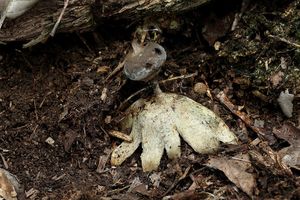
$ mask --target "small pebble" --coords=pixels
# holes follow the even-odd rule
[[[193,88],[194,92],[198,94],[205,94],[207,90],[207,86],[203,83],[199,82],[200,83],[196,83]]]
[[[266,123],[262,120],[255,119],[254,122],[254,127],[260,128],[264,128],[264,123]]]
[[[47,143],[52,146],[53,146],[55,142],[53,138],[49,137],[44,141]]]

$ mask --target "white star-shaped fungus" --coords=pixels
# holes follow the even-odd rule
[[[130,143],[125,141],[112,152],[111,161],[111,165],[121,165],[128,157],[132,155],[141,143],[143,151],[141,157],[143,171],[149,171],[156,170],[160,163],[161,158],[165,149],[167,154],[170,159],[174,159],[179,158],[181,154],[180,145],[180,139],[179,134],[197,153],[210,153],[214,152],[218,149],[220,141],[229,144],[237,144],[237,137],[229,129],[222,119],[215,115],[212,111],[191,99],[185,96],[169,93],[159,92],[149,100],[140,99],[130,106],[128,110],[128,116],[123,120],[122,125],[123,130],[131,129],[130,137],[134,140]]]

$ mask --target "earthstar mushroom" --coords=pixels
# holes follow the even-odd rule
[[[131,130],[130,135],[134,141],[130,142],[123,142],[112,152],[111,161],[111,165],[120,165],[129,157],[133,154],[141,143],[143,150],[141,157],[143,171],[152,171],[157,169],[165,149],[167,154],[170,159],[175,159],[181,156],[180,144],[181,145],[179,134],[197,153],[213,153],[218,149],[220,142],[228,144],[237,144],[237,137],[230,130],[224,121],[207,108],[189,98],[184,96],[170,93],[164,93],[158,90],[155,96],[150,99],[140,99],[130,106],[127,112],[128,114],[121,124],[123,130]]]

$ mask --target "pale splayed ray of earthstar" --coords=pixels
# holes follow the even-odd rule
[[[207,108],[187,97],[180,95],[158,91],[155,96],[150,99],[140,99],[130,106],[127,112],[128,114],[121,124],[123,130],[131,130],[130,135],[132,142],[124,142],[112,151],[111,162],[112,165],[121,165],[127,158],[133,154],[141,143],[143,150],[141,157],[143,171],[152,171],[157,169],[164,151],[164,149],[170,159],[175,159],[181,156],[180,145],[181,147],[180,136],[198,153],[213,153],[219,148],[220,142],[228,144],[237,144],[237,138],[220,117]]]

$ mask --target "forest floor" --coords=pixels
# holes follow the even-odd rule
[[[139,24],[135,24],[128,28],[119,27],[117,22],[109,22],[89,33],[75,34],[58,34],[47,42],[28,49],[22,49],[20,42],[0,46],[0,153],[2,160],[0,166],[18,177],[24,188],[28,199],[171,199],[300,199],[299,157],[300,135],[300,46],[300,1],[260,1],[243,5],[223,6],[217,9],[212,5],[175,16],[171,19],[179,26],[174,30],[170,30],[162,23],[162,37],[161,44],[167,51],[167,60],[158,76],[162,91],[185,95],[209,108],[219,115],[239,138],[239,144],[234,146],[223,146],[219,152],[212,155],[199,155],[184,141],[181,146],[182,154],[180,159],[171,162],[164,154],[158,171],[143,173],[139,156],[142,151],[141,147],[120,166],[110,166],[110,155],[113,149],[123,141],[108,134],[109,130],[118,130],[120,120],[124,115],[124,109],[140,97],[149,98],[152,94],[151,89],[140,92],[130,101],[125,100],[133,94],[149,85],[145,83],[128,81],[121,71],[115,74],[111,74],[129,50],[133,32]],[[277,101],[280,92],[287,90],[294,95],[292,118],[285,117]],[[204,93],[193,87],[198,83],[204,87]],[[218,95],[222,90],[228,100],[219,99]],[[234,109],[228,109],[228,103],[234,104]],[[235,19],[236,26],[231,27]]]

